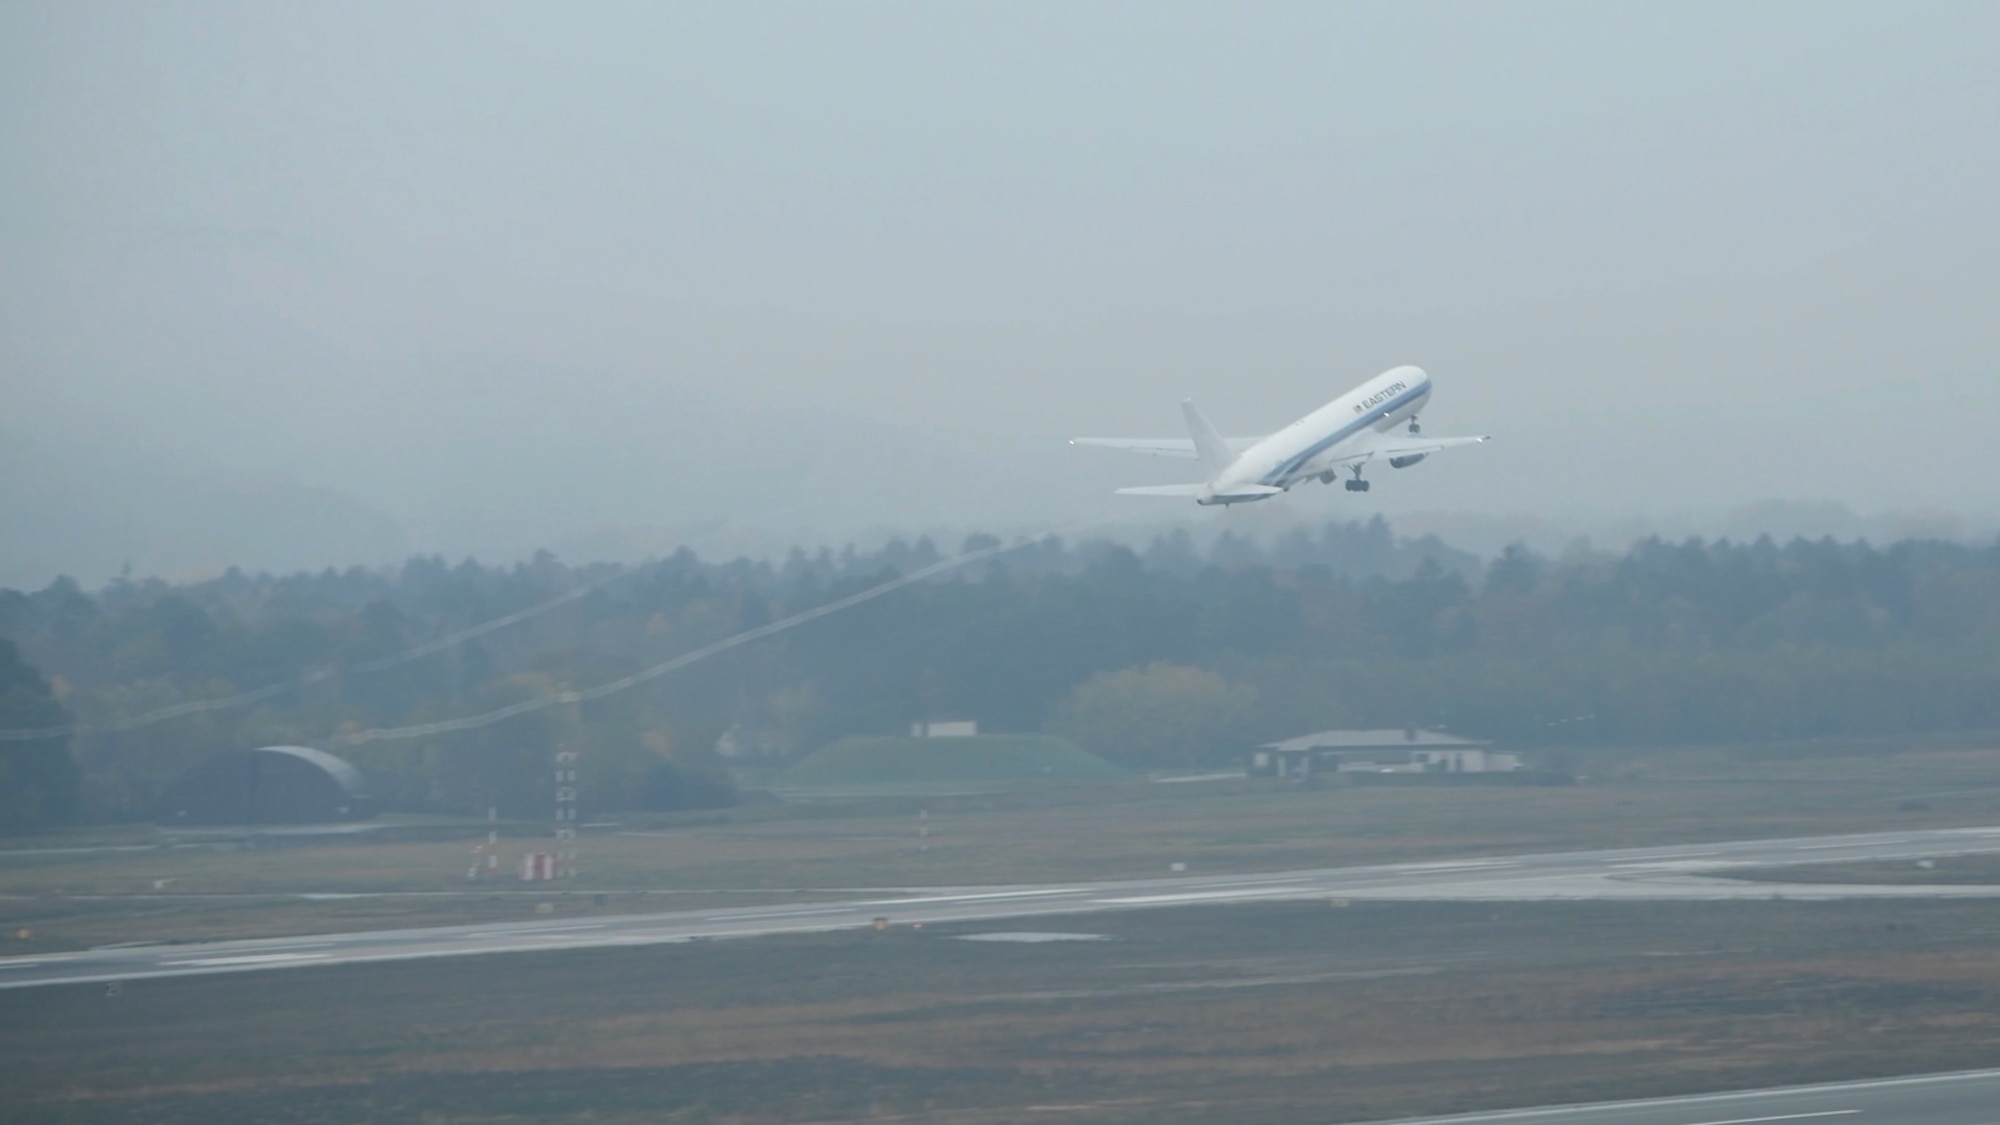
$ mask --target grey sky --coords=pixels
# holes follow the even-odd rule
[[[1399,476],[1361,507],[1332,491],[1282,501],[1310,517],[1414,510],[1627,513],[1788,497],[1990,513],[2000,409],[2000,5],[1854,3],[1779,4],[819,5],[8,4],[0,18],[0,434],[37,460],[90,457],[110,481],[163,457],[190,472],[335,490],[405,526],[408,546],[460,550],[715,518],[827,530],[895,520],[898,479],[912,482],[911,522],[1017,522],[1131,510],[1101,500],[1107,484],[1178,478],[1173,465],[1113,462],[1058,446],[1069,433],[1171,435],[1187,393],[1233,432],[1276,426],[1387,365],[1417,362],[1439,381],[1433,428],[1497,433],[1494,445]],[[784,501],[788,464],[853,474],[833,494]],[[761,481],[736,508],[720,502],[738,465]],[[783,409],[783,449],[759,435],[762,410]],[[21,510],[31,479],[15,467],[0,500]]]

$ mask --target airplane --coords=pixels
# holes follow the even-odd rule
[[[1203,506],[1254,502],[1280,495],[1296,485],[1314,479],[1331,484],[1344,468],[1353,474],[1345,483],[1346,491],[1367,492],[1371,483],[1361,477],[1364,466],[1378,458],[1399,469],[1414,465],[1438,450],[1488,441],[1489,437],[1430,437],[1422,434],[1417,415],[1433,394],[1430,376],[1415,366],[1399,366],[1383,373],[1275,433],[1259,438],[1223,438],[1188,398],[1181,403],[1191,439],[1075,438],[1070,444],[1200,460],[1209,477],[1198,483],[1120,488],[1117,494],[1190,497]]]

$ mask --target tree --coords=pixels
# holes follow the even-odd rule
[[[1075,689],[1060,707],[1050,726],[1100,756],[1131,766],[1185,766],[1228,758],[1247,747],[1255,714],[1256,691],[1245,684],[1232,685],[1213,672],[1189,666],[1159,663],[1097,675]]]
[[[76,813],[81,775],[70,755],[67,734],[29,740],[0,742],[0,831],[11,832],[40,829],[69,821]],[[0,637],[0,730],[29,730],[66,726],[70,720],[38,670],[21,659],[16,645]]]
[[[657,759],[649,764],[636,780],[636,784],[621,796],[623,803],[617,806],[650,811],[669,811],[727,807],[740,803],[741,798],[733,782],[724,774],[715,774],[686,769],[664,759]]]

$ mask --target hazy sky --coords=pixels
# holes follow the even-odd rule
[[[0,14],[0,433],[62,468],[62,483],[11,472],[0,502],[87,476],[63,456],[140,474],[135,449],[185,469],[336,490],[405,524],[413,546],[465,549],[479,520],[507,520],[517,538],[714,518],[742,467],[772,479],[838,461],[853,477],[800,512],[755,489],[734,516],[752,522],[882,520],[903,480],[948,483],[922,520],[962,498],[964,523],[1080,511],[1063,474],[1096,505],[1106,484],[1189,477],[1062,449],[1067,434],[1174,435],[1178,397],[1194,394],[1227,431],[1273,428],[1386,366],[1416,362],[1438,380],[1431,429],[1496,433],[1494,445],[1423,466],[1358,501],[1330,489],[1282,502],[1336,516],[1403,509],[1630,512],[1790,497],[1992,513],[2000,439],[2000,5],[1985,3],[1330,4],[85,4],[13,0]]]

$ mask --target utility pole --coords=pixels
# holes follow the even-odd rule
[[[554,755],[555,807],[555,848],[553,876],[558,879],[574,879],[577,873],[577,763],[580,753],[559,745]]]
[[[476,881],[482,878],[482,866],[485,878],[497,878],[498,858],[497,806],[488,806],[488,831],[485,843],[473,847],[473,859],[466,876],[469,881]]]

